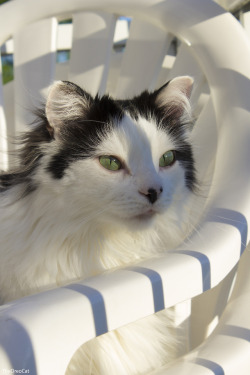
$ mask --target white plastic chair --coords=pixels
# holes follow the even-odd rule
[[[75,284],[11,302],[0,309],[0,366],[4,369],[29,369],[31,375],[63,374],[73,354],[80,345],[96,336],[171,306],[187,309],[186,317],[190,323],[190,351],[165,369],[156,369],[155,374],[201,375],[205,374],[249,375],[250,361],[249,351],[250,325],[250,278],[249,274],[250,254],[248,250],[243,253],[249,241],[248,224],[250,218],[249,173],[250,147],[250,100],[250,46],[242,28],[232,16],[210,0],[167,0],[163,1],[145,0],[70,0],[44,0],[38,3],[31,0],[15,0],[0,7],[0,45],[14,35],[15,83],[0,89],[0,117],[2,150],[9,148],[4,136],[17,131],[29,120],[26,108],[38,102],[55,76],[63,70],[69,72],[63,78],[75,81],[91,92],[105,92],[107,86],[114,95],[121,97],[140,92],[143,88],[152,88],[175,75],[188,74],[195,76],[196,84],[193,97],[198,117],[193,134],[196,147],[199,174],[210,186],[207,196],[203,220],[199,224],[199,232],[193,235],[191,249],[184,244],[160,258],[142,262],[138,265],[88,279]],[[67,69],[55,66],[57,18],[73,16],[74,26],[71,58]],[[113,37],[117,15],[132,16],[129,39],[123,56],[112,53]],[[166,53],[174,35],[182,42],[171,70],[172,57]],[[4,152],[2,158],[3,168],[7,167],[8,161]],[[217,323],[216,329],[209,335]]]

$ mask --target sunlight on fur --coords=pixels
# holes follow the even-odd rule
[[[188,240],[189,233],[193,231],[198,220],[199,204],[199,187],[191,138],[193,120],[189,100],[193,83],[191,77],[178,77],[154,92],[145,91],[139,96],[126,100],[115,100],[108,96],[94,98],[71,82],[57,82],[51,87],[45,107],[38,111],[37,123],[20,138],[19,166],[0,176],[0,215],[1,219],[0,240],[0,296],[2,304],[24,296],[91,276],[161,254]],[[66,375],[128,375],[145,374],[170,361],[176,356],[176,333],[173,310],[169,309],[96,338],[85,344],[77,351],[69,365]]]

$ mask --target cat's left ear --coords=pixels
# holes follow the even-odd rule
[[[48,122],[47,124],[47,128],[52,138],[57,139],[63,139],[65,134],[69,131],[71,127],[79,121],[79,119],[84,119],[88,111],[91,106],[93,100],[91,96],[74,83],[66,81],[57,81],[50,87],[45,108],[46,116]]]
[[[166,110],[166,115],[172,115],[178,117],[185,115],[191,116],[191,111],[190,98],[193,86],[194,80],[189,76],[181,76],[173,79],[159,89],[155,92],[156,98],[156,105]]]

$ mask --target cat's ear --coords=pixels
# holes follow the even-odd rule
[[[73,83],[66,81],[57,81],[50,87],[46,103],[45,110],[46,115],[48,123],[47,124],[47,128],[52,138],[59,139],[64,133],[67,127],[74,122],[85,117],[87,112],[89,109],[93,100],[92,97],[78,86]]]
[[[166,84],[155,92],[156,98],[156,105],[164,109],[165,108],[168,115],[172,115],[180,118],[183,114],[192,116],[191,115],[190,97],[191,95],[194,80],[189,76],[181,76],[173,79]]]

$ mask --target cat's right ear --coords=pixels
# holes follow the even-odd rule
[[[67,134],[67,129],[72,123],[76,122],[85,117],[87,112],[90,107],[93,100],[91,96],[74,83],[66,81],[57,81],[50,87],[49,92],[46,103],[45,110],[47,121],[47,128],[52,138],[57,139],[61,139],[66,132]]]
[[[179,118],[185,114],[191,117],[191,111],[190,98],[193,86],[194,81],[192,77],[188,76],[181,76],[173,79],[166,84],[155,92],[156,98],[156,105],[162,108],[166,111],[166,117],[171,115],[174,117]]]

